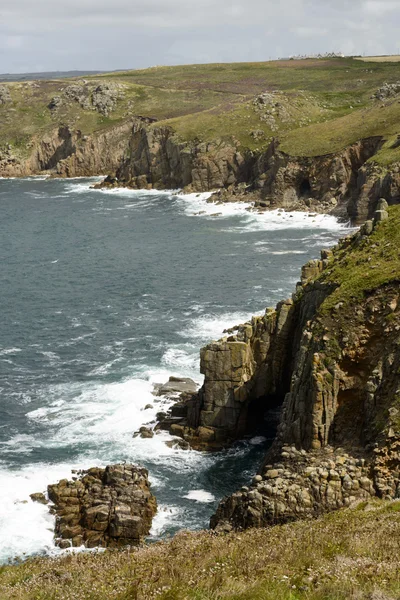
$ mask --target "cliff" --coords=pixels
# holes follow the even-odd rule
[[[345,239],[331,251],[323,251],[319,261],[312,261],[303,268],[302,278],[292,298],[228,332],[225,338],[206,347],[201,352],[201,370],[205,377],[203,388],[188,402],[186,420],[173,423],[172,431],[201,450],[223,447],[246,434],[261,433],[268,428],[268,422],[262,422],[269,410],[280,406],[281,416],[274,443],[252,485],[223,500],[212,520],[212,527],[239,527],[262,526],[339,508],[373,496],[395,498],[400,494],[400,406],[399,401],[400,345],[399,278],[400,207],[391,207],[388,219],[387,202],[381,200],[373,221],[369,221],[353,236]]]
[[[195,192],[216,191],[213,201],[250,201],[259,211],[279,207],[330,213],[360,222],[372,217],[379,197],[385,197],[391,205],[400,200],[398,127],[400,112],[400,85],[388,83],[398,77],[396,64],[386,63],[366,69],[365,63],[349,59],[322,59],[318,61],[303,61],[300,70],[294,61],[282,62],[166,67],[59,80],[3,83],[0,90],[0,178],[46,173],[52,176],[67,177],[109,174],[107,184],[143,188],[182,189]]]
[[[196,144],[179,140],[172,129],[139,120],[134,123],[128,149],[113,179],[110,185],[143,189],[173,189],[182,188],[187,192],[217,191],[210,200],[218,202],[244,201],[253,203],[259,211],[282,207],[288,210],[303,210],[331,214],[360,223],[372,217],[380,197],[384,196],[391,205],[400,202],[400,171],[398,163],[394,163],[384,173],[371,161],[384,143],[379,136],[360,141],[337,153],[313,157],[291,156],[281,150],[279,142],[273,140],[265,152],[255,154],[225,142]],[[102,185],[109,186],[110,179]]]

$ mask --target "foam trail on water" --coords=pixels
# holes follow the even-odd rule
[[[190,500],[192,500],[203,503],[210,503],[215,501],[215,496],[212,494],[204,490],[191,490],[188,494],[183,497]]]
[[[233,313],[225,313],[221,315],[206,315],[193,319],[190,326],[186,329],[180,332],[181,337],[185,337],[211,341],[215,339],[220,338],[223,334],[224,330],[236,325],[249,321],[254,316],[253,313],[246,313],[237,312]]]

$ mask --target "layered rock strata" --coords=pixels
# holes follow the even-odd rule
[[[94,468],[81,472],[79,477],[75,477],[70,481],[64,479],[57,484],[48,486],[48,494],[50,501],[54,503],[53,511],[56,515],[55,537],[57,545],[63,548],[83,545],[89,548],[98,547],[118,547],[128,545],[138,545],[150,531],[152,520],[157,510],[156,498],[151,494],[147,470],[128,464],[117,464],[104,468]]]

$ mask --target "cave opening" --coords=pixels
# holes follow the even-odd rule
[[[251,436],[262,436],[272,441],[275,437],[277,430],[283,400],[281,396],[272,396],[268,395],[253,399],[248,405],[244,432],[246,437]]]
[[[304,178],[301,182],[299,188],[299,196],[302,197],[309,197],[311,194],[312,190],[311,186],[310,181],[308,178]]]

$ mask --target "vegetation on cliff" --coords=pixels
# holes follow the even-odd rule
[[[147,600],[153,598],[164,600],[393,600],[400,597],[400,562],[398,550],[400,542],[400,502],[381,503],[374,502],[360,504],[356,509],[340,511],[320,519],[226,535],[218,535],[208,532],[182,532],[170,540],[132,551],[107,551],[101,554],[76,554],[55,559],[37,558],[12,566],[3,566],[0,571],[0,599],[16,600]]]
[[[257,63],[217,64],[154,68],[59,80],[3,83],[2,87],[9,91],[12,100],[0,104],[0,146],[11,146],[14,153],[27,156],[32,142],[60,126],[80,129],[84,135],[119,125],[132,116],[140,116],[156,119],[163,125],[170,125],[182,140],[215,141],[219,139],[234,142],[252,150],[266,148],[272,137],[279,135],[284,150],[292,154],[319,155],[339,150],[360,139],[374,135],[390,136],[398,133],[400,106],[394,97],[380,102],[371,96],[386,82],[400,80],[400,65],[394,62],[371,63],[338,58],[334,59]],[[97,110],[91,99],[99,86],[119,89],[112,111]],[[254,101],[258,95],[277,91],[277,95]]]
[[[326,270],[321,277],[321,282],[332,285],[335,289],[323,303],[321,309],[324,313],[342,301],[347,306],[350,300],[355,301],[362,301],[370,293],[378,288],[393,282],[400,282],[400,206],[389,207],[390,218],[380,223],[369,236],[365,236],[360,240],[354,239],[351,245],[351,252],[348,245],[344,244],[335,251]]]

